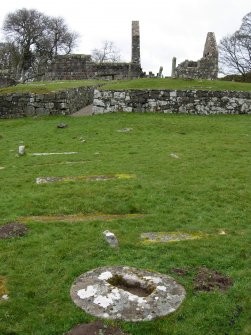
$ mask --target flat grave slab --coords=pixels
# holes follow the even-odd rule
[[[104,175],[84,176],[76,176],[56,177],[37,177],[36,180],[36,184],[43,184],[59,182],[79,181],[101,181],[114,180],[119,179],[117,180],[126,179],[131,179],[137,177],[133,174],[111,174],[109,175]]]
[[[22,222],[40,222],[44,223],[51,222],[66,222],[70,223],[79,222],[100,221],[109,221],[121,219],[136,219],[143,218],[146,216],[142,214],[138,214],[134,213],[136,214],[93,214],[87,215],[83,214],[67,215],[48,215],[34,216],[22,217],[18,219]]]
[[[165,243],[189,240],[201,239],[202,238],[206,236],[199,232],[195,233],[177,232],[147,232],[141,234],[141,239],[147,242],[160,243]]]

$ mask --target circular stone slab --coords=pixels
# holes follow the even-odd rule
[[[78,277],[73,284],[70,291],[71,297],[75,304],[86,312],[97,317],[111,319],[120,319],[128,321],[149,321],[159,317],[167,315],[175,311],[180,305],[185,297],[185,289],[180,285],[171,277],[154,272],[123,266],[116,266],[112,267],[101,267],[85,273]]]

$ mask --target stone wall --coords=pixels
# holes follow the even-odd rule
[[[96,63],[91,61],[91,55],[82,55],[78,54],[76,55],[70,55],[58,56],[48,67],[47,71],[45,75],[44,80],[75,80],[90,79],[94,78],[111,80],[128,79],[138,78],[142,76],[142,70],[140,64],[128,63],[112,63],[108,62],[104,63]]]
[[[92,103],[93,98],[94,87],[82,87],[46,94],[18,93],[0,94],[0,118],[12,118],[28,116],[41,115],[65,115],[73,113],[79,110],[83,107],[88,105]]]
[[[185,90],[187,91],[177,90],[137,90],[113,91],[95,90],[94,95],[93,110],[93,114],[100,114],[110,112],[153,112],[176,113],[200,114],[204,115],[213,114],[251,114],[251,92],[219,91]]]

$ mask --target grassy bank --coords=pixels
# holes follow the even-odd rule
[[[23,84],[19,84],[15,86],[0,89],[0,94],[13,93],[38,93],[42,94],[83,86],[92,86],[102,84],[104,84],[103,89],[119,90],[130,89],[160,89],[183,90],[215,90],[226,91],[224,90],[232,91],[251,91],[251,83],[242,83],[226,81],[191,80],[164,78],[143,78],[143,79],[111,81],[93,80],[81,80],[75,81],[75,80],[40,82],[36,82]]]
[[[232,91],[251,91],[251,83],[241,83],[225,81],[215,80],[186,80],[182,79],[160,78],[142,78],[144,79],[128,80],[109,82],[103,86],[103,89],[110,89],[114,90],[118,89],[161,89],[184,90],[216,90],[225,91],[225,90]]]
[[[68,117],[32,118],[0,121],[0,224],[23,220],[28,227],[28,234],[19,238],[0,240],[0,278],[4,278],[9,300],[0,300],[0,335],[60,335],[79,323],[95,319],[86,314],[73,304],[69,295],[70,287],[77,276],[96,267],[108,265],[126,265],[171,275],[186,288],[187,296],[180,308],[172,315],[151,322],[135,323],[117,321],[123,330],[132,335],[247,335],[251,333],[250,316],[250,298],[248,291],[250,284],[250,186],[248,180],[251,165],[250,144],[250,116],[242,115],[201,117],[197,116],[154,114],[116,114],[77,118]],[[234,284],[224,291],[196,291],[194,279],[200,267],[206,267],[232,278]],[[199,233],[204,238],[170,243],[143,243],[140,238],[142,232],[185,232],[195,234]],[[103,176],[112,174],[129,174],[136,177],[130,179],[90,180],[83,178],[46,184],[35,184],[36,177],[56,177]],[[107,229],[115,233],[120,242],[119,250],[111,249],[105,242],[102,232]],[[90,215],[92,220],[81,221],[79,217],[68,222],[53,219],[54,214],[60,216],[75,214]],[[33,156],[32,153],[42,153],[78,152],[72,155]],[[25,144],[27,152],[25,156],[17,157],[16,152],[20,144]],[[52,216],[51,220],[38,222],[30,216]],[[119,214],[112,220],[100,219],[101,214]],[[69,127],[62,129],[56,128],[59,122],[67,123]],[[144,217],[131,216],[119,217],[124,214],[144,214]],[[133,128],[129,133],[119,131],[124,128]],[[174,269],[184,269],[183,275],[178,274]]]
[[[67,81],[57,81],[39,82],[35,82],[23,84],[18,84],[18,85],[5,88],[0,88],[0,94],[15,93],[36,93],[41,94],[53,92],[74,88],[86,86],[92,86],[100,84],[104,82],[105,81],[95,80],[69,80]]]

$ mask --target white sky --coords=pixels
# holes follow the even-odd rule
[[[0,2],[0,24],[1,28],[7,14],[22,8],[35,9],[51,16],[60,16],[64,18],[69,28],[80,34],[79,46],[73,53],[81,53],[90,54],[92,49],[101,47],[103,40],[113,41],[118,48],[124,61],[130,61],[131,55],[131,20],[140,20],[141,48],[141,63],[144,71],[157,73],[160,66],[164,68],[163,75],[170,75],[172,57],[177,56],[177,64],[186,59],[197,60],[202,57],[203,50],[207,32],[212,31],[216,34],[217,43],[224,36],[237,30],[241,24],[241,20],[251,9],[251,0],[246,0],[9,0]],[[3,40],[3,35],[0,35],[0,40]]]

